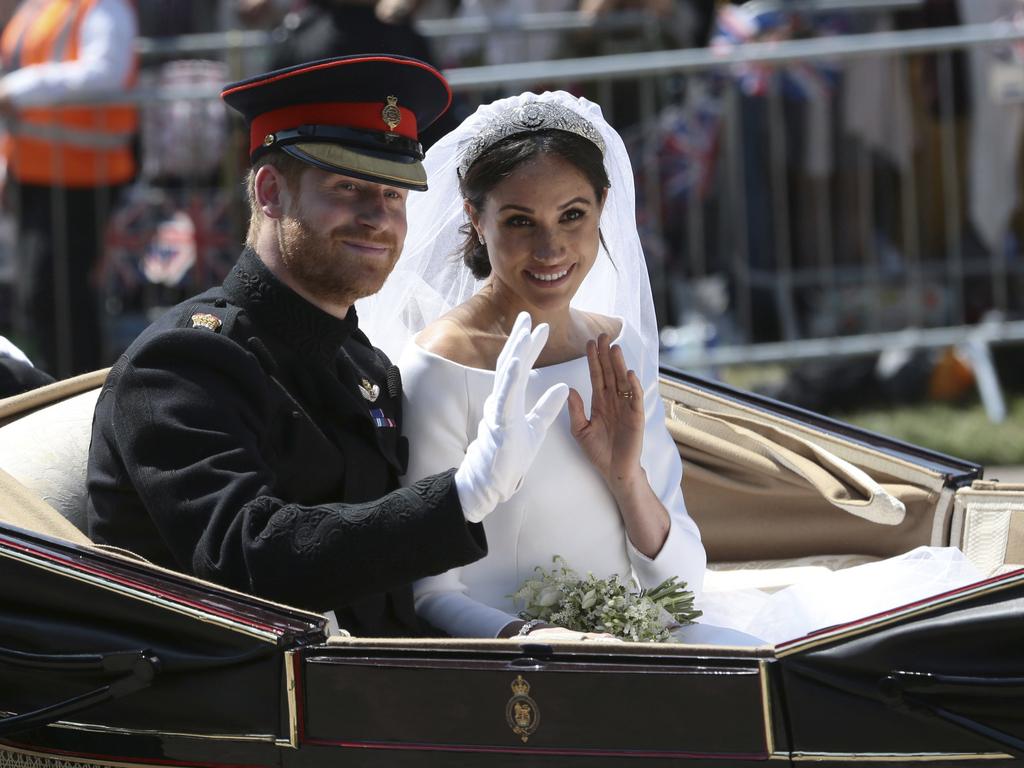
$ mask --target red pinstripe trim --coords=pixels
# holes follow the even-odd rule
[[[319,739],[308,739],[301,743],[319,746],[331,746],[354,749],[439,752],[502,754],[525,754],[543,756],[627,757],[660,759],[669,758],[691,758],[715,760],[766,760],[770,755],[766,752],[740,753],[712,753],[662,750],[592,749],[583,748],[509,747],[460,745],[443,745],[381,742],[373,741],[350,741]]]
[[[860,618],[856,620],[816,630],[798,638],[785,641],[776,644],[776,649],[781,650],[791,645],[802,644],[811,638],[853,628],[893,614],[901,613],[918,607],[940,602],[945,599],[966,592],[975,590],[1006,579],[1010,577],[1024,575],[1024,568],[984,579],[969,585],[951,590]]]
[[[141,592],[161,597],[171,602],[187,606],[201,612],[227,619],[280,637],[285,633],[279,628],[263,624],[227,611],[210,606],[130,579],[112,574],[108,572],[65,557],[41,551],[0,535],[0,543],[12,549],[18,550],[37,557],[64,565],[78,571],[84,572]]]

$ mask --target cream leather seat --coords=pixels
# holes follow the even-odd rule
[[[0,470],[55,510],[78,530],[84,532],[86,527],[86,473],[94,407],[100,391],[99,386],[92,386],[84,391],[40,408],[0,427]],[[102,382],[102,372],[87,375],[98,385]]]

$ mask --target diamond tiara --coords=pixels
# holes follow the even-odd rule
[[[534,101],[507,109],[492,118],[477,135],[470,140],[463,154],[458,167],[458,173],[461,178],[468,169],[489,147],[506,138],[517,134],[549,130],[561,130],[581,136],[596,145],[604,156],[605,144],[599,132],[592,123],[565,106],[551,102]]]

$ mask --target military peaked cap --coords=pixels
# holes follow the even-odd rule
[[[269,150],[277,148],[311,165],[331,172],[415,190],[427,189],[418,134],[443,114],[451,102],[451,91],[445,79],[435,68],[417,59],[387,54],[370,54],[320,60],[266,73],[226,86],[221,95],[225,102],[245,116],[250,135],[250,159],[254,161]]]

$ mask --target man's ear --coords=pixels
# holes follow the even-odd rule
[[[280,219],[290,208],[291,197],[286,180],[281,172],[271,164],[261,166],[257,171],[254,180],[254,193],[256,201],[265,216],[272,219]]]

